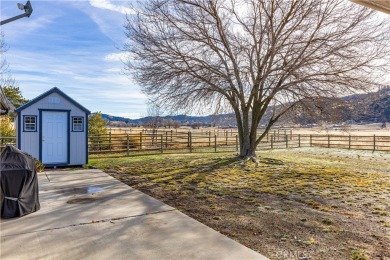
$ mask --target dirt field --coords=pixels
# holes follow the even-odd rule
[[[243,165],[233,154],[202,154],[158,155],[126,158],[98,159],[91,160],[91,165],[103,169],[119,180],[152,196],[161,200],[233,239],[273,259],[369,259],[390,259],[390,153],[311,148],[259,151],[261,162],[260,168],[251,163]]]
[[[390,123],[386,128],[382,128],[380,124],[368,124],[364,125],[346,125],[322,127],[304,128],[292,128],[292,134],[312,134],[314,135],[319,134],[342,135],[366,136],[373,136],[374,134],[378,136],[390,136]]]

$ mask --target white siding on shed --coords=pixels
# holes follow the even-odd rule
[[[82,165],[86,164],[88,160],[87,155],[87,142],[88,144],[87,135],[87,123],[89,111],[76,103],[57,88],[54,88],[38,97],[17,110],[18,114],[17,133],[18,133],[17,144],[19,148],[36,158],[41,159],[40,149],[42,149],[42,145],[40,143],[40,127],[42,127],[41,117],[43,111],[66,111],[69,115],[69,141],[69,165]],[[37,132],[28,132],[24,131],[24,116],[37,116]],[[83,117],[83,132],[78,132],[72,131],[72,117]]]

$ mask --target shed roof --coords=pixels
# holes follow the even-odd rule
[[[63,97],[65,99],[72,104],[77,107],[81,110],[88,114],[92,113],[87,109],[81,105],[73,99],[56,87],[55,87],[33,99],[29,102],[20,107],[15,110],[17,112],[19,112],[36,103],[46,97],[54,93],[56,93]]]

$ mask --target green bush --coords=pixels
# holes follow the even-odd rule
[[[13,122],[10,116],[6,115],[0,117],[0,136],[5,137],[12,137],[16,135],[16,134]]]
[[[91,150],[105,150],[109,148],[110,147],[108,134],[108,130],[106,127],[106,123],[102,117],[102,116],[101,112],[98,112],[91,114],[88,119],[88,130],[90,146]]]

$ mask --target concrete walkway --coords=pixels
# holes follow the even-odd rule
[[[236,242],[165,204],[151,197],[120,182],[99,170],[75,170],[73,171],[49,171],[45,173],[39,173],[40,200],[41,208],[38,212],[16,219],[1,220],[1,252],[0,259],[171,259],[268,259],[263,256]]]

